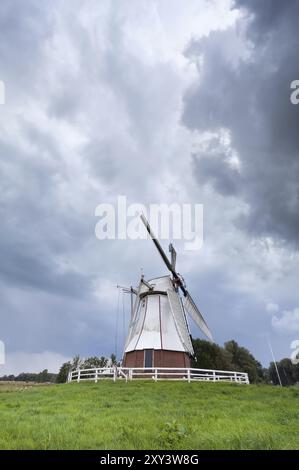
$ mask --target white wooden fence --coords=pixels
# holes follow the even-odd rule
[[[92,381],[97,382],[103,379],[111,379],[114,381],[121,379],[126,381],[136,379],[150,379],[155,381],[162,380],[181,380],[189,382],[194,381],[230,382],[249,384],[248,374],[243,372],[201,369],[191,368],[136,368],[114,367],[108,367],[104,368],[80,369],[69,372],[68,382]]]

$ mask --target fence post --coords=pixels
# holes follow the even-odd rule
[[[77,381],[79,384],[80,380],[80,370],[79,368],[78,373]]]
[[[95,383],[99,382],[98,381],[98,369],[96,369],[95,374]]]
[[[189,367],[187,373],[188,383],[190,383],[191,379],[190,369]]]
[[[158,372],[156,368],[155,370],[155,374],[154,379],[156,383],[158,379]]]
[[[113,381],[116,382],[117,370],[115,366],[114,368],[113,377]]]
[[[235,371],[234,376],[234,381],[237,382],[237,375]]]

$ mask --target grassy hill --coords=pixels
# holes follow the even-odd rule
[[[279,387],[229,384],[166,382],[158,382],[134,381],[130,383],[103,381],[97,384],[87,383],[40,386],[0,383],[0,449],[299,449],[299,388],[294,387],[281,389]]]

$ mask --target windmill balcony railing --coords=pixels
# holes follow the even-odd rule
[[[122,380],[129,381],[135,379],[148,379],[156,381],[161,380],[179,380],[189,382],[200,381],[223,382],[233,382],[243,384],[249,384],[248,374],[243,372],[230,371],[214,370],[191,368],[138,368],[116,367],[108,367],[104,368],[78,369],[70,372],[67,381],[71,382],[92,381],[97,382],[103,379]]]

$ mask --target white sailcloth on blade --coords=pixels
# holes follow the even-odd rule
[[[188,292],[185,298],[184,306],[185,310],[189,313],[192,318],[197,325],[209,340],[209,341],[213,342],[212,334],[211,333],[202,315]]]
[[[167,293],[172,312],[178,332],[185,349],[189,354],[194,355],[194,352],[190,336],[186,319],[184,311],[181,302],[180,298],[177,292],[167,289]]]

